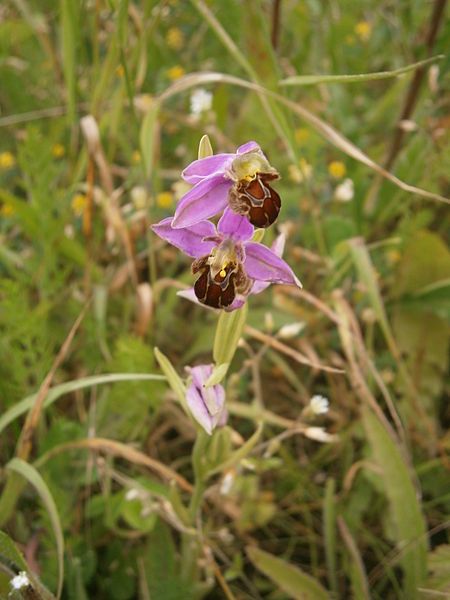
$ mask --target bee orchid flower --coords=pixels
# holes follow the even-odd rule
[[[236,214],[245,216],[253,226],[264,228],[269,226],[277,219],[281,205],[280,195],[270,186],[272,182],[279,178],[279,174],[270,164],[257,143],[252,140],[239,147],[235,153],[223,153],[196,160],[183,171],[182,176],[184,180],[194,186],[179,201],[172,223],[172,228],[185,228],[209,218],[223,211],[226,207],[230,207]]]
[[[199,302],[213,308],[222,308],[226,310],[234,310],[242,305],[249,293],[257,293],[272,283],[286,284],[302,286],[289,266],[276,251],[251,240],[255,230],[246,217],[235,213],[230,208],[226,208],[216,227],[210,221],[202,221],[182,229],[173,228],[173,218],[166,218],[151,228],[159,236],[195,259],[192,265],[192,271],[197,277],[194,287],[194,293]]]

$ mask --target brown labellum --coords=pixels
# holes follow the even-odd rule
[[[279,178],[278,174],[274,173],[257,173],[251,181],[242,180],[238,182],[230,192],[230,207],[236,212],[247,216],[251,224],[259,228],[266,228],[273,224],[277,218],[281,207],[281,200],[279,194],[267,183]]]
[[[201,273],[194,285],[194,291],[197,298],[201,303],[214,308],[228,308],[233,302],[237,293],[245,293],[249,289],[251,282],[244,272],[240,264],[230,262],[213,277],[211,273],[211,268],[208,262],[208,257],[204,257],[195,261],[192,265],[192,273]]]

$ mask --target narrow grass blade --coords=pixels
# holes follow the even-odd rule
[[[340,532],[349,553],[351,562],[350,569],[353,592],[353,598],[356,600],[370,600],[369,587],[363,561],[357,546],[343,518],[339,516],[338,523]]]
[[[191,414],[186,402],[186,392],[184,384],[169,359],[155,346],[154,353],[156,358],[161,369],[164,373],[170,386],[176,395],[182,407],[189,416]]]
[[[45,481],[36,469],[28,463],[18,458],[13,458],[6,466],[7,469],[15,472],[22,476],[25,480],[33,486],[39,495],[49,515],[56,542],[58,565],[58,577],[57,598],[61,598],[64,576],[64,538],[58,511],[52,495]]]
[[[146,178],[150,178],[152,171],[153,163],[155,152],[157,122],[159,111],[159,103],[155,101],[149,109],[142,122],[140,133],[140,145],[145,174]]]
[[[337,575],[336,564],[336,509],[335,486],[335,479],[327,479],[323,509],[323,513],[325,553],[328,575],[329,584],[336,598],[338,597]]]
[[[133,381],[166,380],[166,376],[149,374],[116,373],[110,374],[87,377],[61,384],[50,389],[44,401],[43,407],[46,408],[62,396],[69,393],[85,388],[118,382],[129,381]],[[12,422],[17,418],[26,413],[32,406],[36,398],[37,394],[33,394],[20,401],[4,413],[0,418],[0,433]]]
[[[401,555],[400,561],[405,574],[404,588],[406,597],[411,600],[419,598],[418,589],[425,580],[427,569],[427,545],[426,526],[421,506],[408,467],[404,461],[398,447],[379,420],[367,407],[362,407],[362,414],[363,424],[376,462],[379,467],[396,532],[397,542]]]
[[[77,29],[78,17],[76,7],[77,3],[72,0],[61,0],[60,8],[61,12],[62,59],[64,75],[67,89],[68,117],[71,124],[75,123],[76,111],[76,41],[79,37]]]
[[[388,71],[369,73],[345,75],[311,75],[293,76],[280,81],[279,84],[283,86],[301,86],[312,85],[322,83],[347,83],[362,82],[387,79],[396,77],[415,70],[433,62],[440,60],[445,57],[442,55],[438,55],[392,71]]]
[[[330,596],[329,594],[316,579],[300,570],[300,569],[284,560],[279,558],[256,547],[247,547],[246,552],[254,566],[273,581],[280,589],[296,600],[329,600]]]
[[[430,199],[450,204],[450,199],[443,196],[414,186],[403,181],[379,165],[348,139],[326,122],[321,119],[298,103],[290,100],[256,83],[247,81],[243,79],[221,73],[214,72],[210,73],[193,73],[182,78],[173,84],[159,97],[160,101],[164,101],[169,98],[188,89],[208,83],[226,83],[255,91],[257,93],[264,94],[273,98],[287,107],[316,130],[318,134],[334,146],[355,160],[365,165],[404,191]]]

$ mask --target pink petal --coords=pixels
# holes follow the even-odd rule
[[[254,141],[250,141],[238,147],[237,152],[237,154],[241,154],[252,151],[259,150],[260,150],[260,146]]]
[[[203,400],[200,390],[193,384],[191,384],[186,391],[186,400],[192,414],[195,419],[210,436],[212,434],[213,426],[212,418]]]
[[[270,249],[263,245],[255,242],[248,242],[245,246],[246,257],[244,267],[248,276],[256,281],[262,281],[274,283],[288,284],[301,286],[301,284],[287,263]]]
[[[218,174],[224,174],[227,168],[235,157],[235,154],[225,153],[213,155],[202,159],[193,161],[182,173],[182,178],[189,183],[194,184],[200,182],[206,177]]]
[[[204,238],[210,238],[215,235],[216,231],[214,225],[208,221],[202,221],[184,229],[174,229],[172,226],[172,218],[168,217],[151,227],[154,232],[160,237],[181,250],[186,254],[194,258],[199,258],[210,254],[212,248],[216,245],[214,241],[204,241]]]
[[[228,193],[231,185],[231,181],[224,180],[223,175],[217,175],[213,177],[205,179],[195,185],[178,203],[172,223],[172,227],[177,228],[186,227],[209,218],[213,216],[224,209],[228,202]]]
[[[212,373],[212,365],[201,365],[188,369],[192,377],[192,382],[187,390],[186,397],[188,405],[194,417],[210,436],[213,429],[225,419],[226,421],[225,406],[225,391],[222,385],[219,384],[206,388],[204,384],[208,378]]]
[[[249,221],[247,217],[236,213],[229,208],[226,208],[218,223],[217,229],[221,233],[232,238],[237,241],[244,241],[250,239],[252,236],[254,231],[254,227]]]

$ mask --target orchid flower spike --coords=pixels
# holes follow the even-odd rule
[[[278,193],[270,187],[271,182],[279,178],[278,172],[272,167],[256,142],[251,141],[239,147],[235,153],[223,153],[196,160],[189,165],[182,173],[183,179],[194,186],[179,201],[172,223],[173,228],[184,228],[196,224],[221,212],[228,206],[238,215],[244,215],[254,226],[262,228],[270,226],[277,218],[282,204]]]
[[[257,293],[272,283],[302,285],[289,266],[276,252],[259,243],[251,241],[254,229],[245,216],[240,216],[227,207],[216,228],[210,221],[203,221],[182,229],[173,228],[173,218],[167,218],[152,226],[153,231],[159,236],[195,259],[192,265],[192,272],[198,276],[194,286],[195,295],[200,302],[210,307],[234,310],[242,305],[252,289]]]
[[[213,365],[200,365],[192,368],[186,367],[191,376],[191,382],[187,389],[186,396],[187,403],[192,414],[195,419],[210,436],[217,426],[225,426],[228,415],[225,405],[225,391],[222,385],[218,384],[209,387],[205,387],[205,383],[211,375],[213,371]]]

